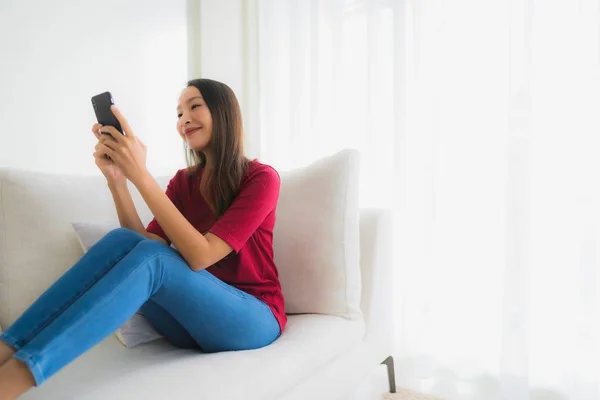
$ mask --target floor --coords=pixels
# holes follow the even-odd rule
[[[366,377],[358,386],[353,388],[352,392],[344,394],[343,400],[371,400],[375,399],[386,400],[445,400],[431,395],[427,395],[405,388],[397,387],[397,393],[386,393],[389,389],[389,384],[387,374],[387,369],[384,365],[380,365],[379,368],[373,371],[370,376]]]
[[[389,393],[385,394],[382,398],[382,400],[444,400],[437,397],[422,394],[406,389],[401,389],[401,388],[396,391],[398,392],[393,394]]]

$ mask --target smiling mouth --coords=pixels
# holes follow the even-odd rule
[[[186,132],[185,133],[186,136],[189,136],[193,134],[199,130],[201,128],[195,128],[191,130]]]

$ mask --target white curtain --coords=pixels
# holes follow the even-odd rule
[[[396,362],[399,385],[453,400],[595,400],[600,399],[600,276],[598,254],[600,238],[600,117],[600,8],[597,0],[330,0],[258,0],[258,60],[260,112],[260,158],[281,168],[294,168],[348,146],[362,152],[361,206],[389,208],[395,210]]]

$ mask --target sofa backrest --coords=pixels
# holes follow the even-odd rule
[[[0,169],[0,325],[7,329],[35,299],[83,255],[70,222],[113,223],[118,226],[118,220],[112,199],[103,177],[60,175],[9,169]],[[151,220],[151,215],[136,189],[132,189],[131,193],[142,220],[145,224]],[[168,181],[167,176],[156,179],[164,190]]]
[[[281,190],[274,236],[275,256],[286,301],[286,313],[318,313],[336,315],[352,319],[361,317],[361,279],[359,251],[358,179],[358,152],[346,150],[301,169],[281,173]],[[59,175],[10,169],[0,169],[0,323],[6,330],[32,302],[82,256],[82,251],[71,223],[76,222],[119,225],[112,198],[102,176]],[[146,225],[153,217],[136,189],[131,184],[130,191],[142,222]],[[170,177],[157,177],[157,181],[164,191]]]

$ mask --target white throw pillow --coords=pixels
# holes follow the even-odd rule
[[[274,233],[274,243],[275,259],[285,299],[286,313],[317,313],[340,316],[351,319],[361,318],[361,278],[359,262],[359,218],[358,195],[359,173],[359,153],[355,150],[344,150],[331,156],[321,159],[306,167],[281,173],[281,187]]]
[[[122,344],[128,348],[134,347],[140,344],[150,342],[164,337],[155,330],[139,311],[131,317],[128,321],[115,332],[116,337],[120,340]],[[77,237],[84,253],[109,232],[119,227],[111,224],[74,223],[72,225],[77,235]]]
[[[120,227],[119,225],[94,223],[87,223],[73,222],[71,224],[77,235],[77,238],[84,253],[108,233],[111,231]]]

